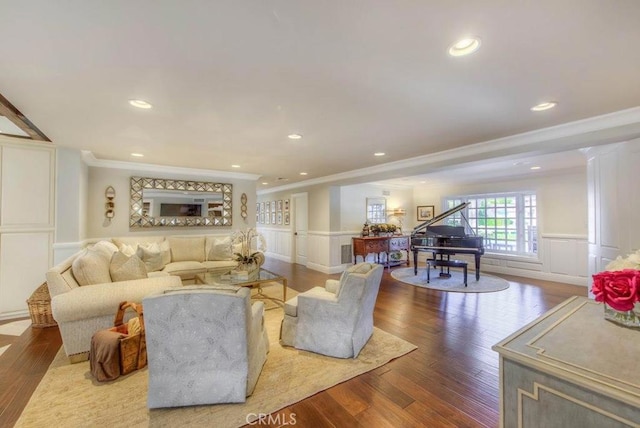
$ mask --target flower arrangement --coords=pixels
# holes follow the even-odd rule
[[[625,257],[620,256],[606,266],[605,271],[593,275],[593,282],[591,290],[595,297],[596,301],[601,302],[605,304],[605,318],[609,319],[628,326],[640,326],[640,319],[634,311],[636,303],[640,302],[640,250]],[[609,310],[607,306],[614,310]]]
[[[393,224],[381,223],[379,224],[372,224],[370,227],[371,232],[375,234],[384,233],[393,233],[397,230],[397,226]]]
[[[233,253],[235,257],[235,260],[242,264],[258,264],[259,260],[263,257],[263,252],[266,251],[266,242],[262,234],[258,233],[254,228],[250,228],[244,231],[240,230],[234,232],[231,236],[231,241],[233,248]],[[255,240],[255,247],[252,245]],[[256,247],[256,251],[252,250]]]

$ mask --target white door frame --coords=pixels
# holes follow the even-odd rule
[[[306,192],[291,194],[292,202],[292,228],[293,232],[292,237],[292,262],[306,266],[307,265],[308,247],[308,193]],[[306,218],[299,218],[300,215],[304,215]],[[300,226],[304,227],[300,231]]]

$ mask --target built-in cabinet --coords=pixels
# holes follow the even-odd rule
[[[0,137],[0,319],[11,318],[28,315],[27,297],[45,280],[45,273],[52,264],[52,249],[55,220],[55,185],[55,150],[50,143],[33,143],[4,137]]]

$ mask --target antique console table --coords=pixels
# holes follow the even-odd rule
[[[640,348],[640,332],[614,324],[604,319],[602,305],[586,298],[577,296],[569,299],[493,347],[500,355],[500,427],[640,427],[640,372],[637,368]]]
[[[382,236],[360,237],[353,237],[353,257],[355,265],[357,256],[362,256],[364,261],[367,255],[372,253],[376,255],[376,262],[380,264],[380,253],[384,253],[387,255],[385,265],[387,266],[403,263],[410,265],[409,255],[410,247],[410,236],[399,236]],[[395,261],[388,259],[391,253],[398,251],[405,251],[407,256],[406,261]]]

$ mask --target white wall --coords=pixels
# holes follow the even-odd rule
[[[588,162],[589,216],[589,275],[605,270],[607,264],[619,256],[623,256],[640,249],[640,230],[637,226],[640,210],[640,193],[638,185],[640,178],[640,138],[628,142],[593,148],[588,151],[589,163]]]
[[[289,199],[289,210],[290,220],[289,225],[281,224],[256,224],[257,231],[264,236],[267,245],[266,256],[291,263],[293,259],[292,257],[293,239],[293,217],[292,193],[287,191],[282,191],[261,195],[256,198],[259,203],[268,202],[272,203],[280,200],[284,201]]]
[[[55,218],[55,148],[49,143],[33,143],[0,135],[0,319],[24,316],[28,314],[28,308],[26,300],[38,286],[44,282],[47,269],[53,264],[52,252]]]
[[[539,252],[536,258],[486,254],[482,258],[481,267],[486,271],[583,285],[587,285],[587,184],[586,167],[567,171],[540,174],[516,180],[456,183],[431,182],[411,188],[397,188],[376,184],[366,184],[343,186],[339,188],[339,204],[336,199],[335,186],[315,186],[295,190],[309,192],[309,256],[307,266],[326,273],[340,272],[345,266],[340,258],[342,247],[351,244],[351,238],[359,234],[366,219],[366,197],[386,197],[388,209],[401,208],[407,210],[403,222],[403,229],[407,234],[417,225],[416,206],[421,205],[435,205],[436,214],[442,212],[442,199],[447,196],[524,191],[535,191],[538,197],[539,243]],[[259,229],[275,247],[286,252],[281,254],[272,244],[269,255],[291,262],[290,243],[292,238],[290,228],[262,224]],[[265,193],[258,197],[260,201],[290,198],[290,192]]]
[[[525,179],[495,182],[463,183],[428,183],[414,188],[415,205],[435,205],[436,214],[442,212],[442,198],[459,195],[525,191],[535,191],[537,195],[537,209],[539,233],[539,250],[536,258],[486,254],[481,258],[481,268],[485,271],[570,283],[578,285],[587,285],[588,270],[587,261],[587,233],[588,229],[587,212],[587,182],[585,158],[585,167],[569,171],[541,174]],[[413,215],[410,221],[415,225],[419,224]]]
[[[106,237],[134,235],[178,235],[212,233],[227,233],[232,230],[242,229],[255,226],[255,214],[256,192],[255,181],[224,178],[189,176],[179,176],[158,172],[153,172],[97,167],[89,167],[88,197],[88,216],[87,235],[90,240]],[[215,227],[171,227],[149,228],[129,228],[130,180],[132,176],[228,183],[233,184],[233,226]],[[112,185],[116,192],[115,201],[115,214],[110,223],[105,221],[105,189]],[[242,192],[247,195],[248,216],[244,220],[240,215],[241,204],[240,199]]]
[[[341,187],[341,205],[342,209],[341,224],[340,230],[360,232],[366,220],[366,202],[367,198],[376,198],[385,197],[388,210],[393,209],[403,209],[407,212],[403,219],[403,229],[405,232],[410,231],[407,227],[408,218],[414,215],[413,200],[413,189],[409,187],[400,188],[375,184],[362,184]]]

